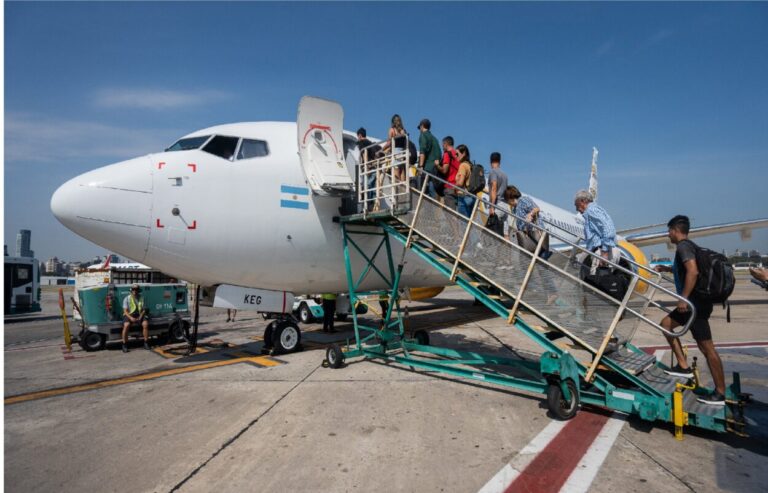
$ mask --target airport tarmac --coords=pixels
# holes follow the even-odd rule
[[[653,492],[764,491],[768,476],[768,293],[740,278],[733,296],[732,323],[726,324],[724,311],[715,307],[711,325],[727,372],[742,371],[742,388],[755,396],[746,413],[753,423],[747,438],[686,428],[684,441],[676,441],[670,427],[584,408],[571,422],[555,421],[549,416],[543,396],[416,371],[392,364],[353,361],[338,370],[322,366],[325,344],[352,337],[351,323],[337,323],[339,334],[323,334],[317,324],[302,326],[305,351],[289,355],[261,356],[261,337],[267,324],[260,315],[240,311],[236,322],[227,324],[225,310],[202,308],[200,322],[202,353],[183,358],[162,350],[144,351],[137,340],[126,355],[113,343],[104,351],[86,354],[76,344],[70,354],[64,349],[55,291],[44,291],[42,314],[5,320],[5,488],[9,491],[345,491],[427,491],[444,492],[538,491]],[[535,358],[540,349],[458,288],[449,288],[435,299],[410,303],[409,327],[429,329],[432,344]],[[662,336],[640,330],[633,343],[668,359]],[[710,380],[704,361],[700,359],[704,383]]]

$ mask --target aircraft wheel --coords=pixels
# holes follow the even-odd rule
[[[168,333],[168,337],[171,342],[175,343],[184,342],[186,339],[186,333],[183,321],[175,321],[169,326]]]
[[[272,340],[274,347],[274,353],[277,354],[291,353],[299,350],[301,336],[299,328],[294,323],[288,322],[283,322],[276,327],[272,335]]]
[[[337,369],[342,367],[344,363],[344,354],[341,349],[337,344],[333,344],[327,348],[326,353],[326,359],[328,366],[332,368]]]
[[[429,345],[430,340],[429,337],[429,333],[424,330],[419,330],[415,332],[414,337],[417,343],[417,344],[427,346],[425,345]]]
[[[301,302],[299,309],[299,320],[304,324],[309,324],[314,322],[314,317],[312,314],[311,310],[305,302]]]
[[[576,385],[572,379],[567,379],[566,384],[571,395],[571,399],[567,402],[563,397],[562,388],[561,390],[559,383],[550,383],[547,390],[547,402],[548,408],[559,420],[568,420],[572,418],[577,414],[579,407],[579,399]]]
[[[106,342],[106,336],[95,332],[87,331],[80,340],[80,344],[82,348],[86,351],[90,352],[102,350],[105,348]]]

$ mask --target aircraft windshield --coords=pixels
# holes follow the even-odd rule
[[[210,136],[193,137],[180,139],[170,147],[165,150],[167,151],[177,151],[198,149],[201,146],[208,140]]]

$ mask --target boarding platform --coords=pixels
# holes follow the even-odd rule
[[[674,339],[688,332],[689,325],[670,332],[648,316],[650,308],[670,312],[654,299],[659,294],[695,308],[686,300],[662,285],[662,275],[628,259],[606,265],[626,278],[629,287],[621,300],[614,298],[583,280],[585,259],[604,260],[569,240],[570,235],[553,224],[524,223],[542,234],[534,252],[485,228],[489,203],[480,193],[468,218],[428,194],[430,183],[448,185],[439,178],[415,169],[404,180],[397,170],[410,160],[407,148],[401,152],[367,155],[364,149],[356,174],[355,211],[340,217],[349,292],[352,304],[367,303],[384,293],[391,301],[380,325],[369,325],[353,311],[355,339],[343,347],[331,346],[325,355],[328,365],[337,369],[353,358],[379,359],[421,369],[506,386],[546,395],[549,410],[560,419],[570,419],[584,403],[633,415],[645,420],[674,423],[676,438],[682,439],[684,425],[722,432],[745,433],[744,407],[749,396],[741,392],[739,374],[734,372],[724,407],[697,402],[697,397],[712,391],[699,385],[698,373],[690,380],[665,374],[666,365],[631,344],[635,334],[642,325]],[[430,345],[427,332],[408,333],[404,319],[400,277],[410,251],[507,321],[510,330],[516,330],[538,344],[544,351],[538,361],[468,352]],[[388,286],[386,293],[363,291],[360,287],[368,276],[380,276]],[[373,235],[381,237],[375,252],[365,251],[355,240]],[[353,258],[363,257],[365,268],[355,272]],[[403,246],[402,254],[394,254],[395,241]],[[560,245],[542,256],[548,243]]]

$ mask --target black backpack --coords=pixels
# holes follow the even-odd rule
[[[414,143],[412,140],[409,140],[408,143],[409,158],[409,162],[408,164],[412,166],[416,164],[418,152]]]
[[[727,321],[730,322],[730,306],[727,302],[735,287],[735,278],[734,269],[725,256],[719,253],[706,248],[700,247],[691,241],[694,246],[696,253],[696,261],[699,272],[694,291],[697,298],[714,303],[722,303],[724,308],[727,308]]]
[[[619,272],[614,272],[611,268],[602,267],[597,269],[596,274],[590,274],[585,277],[585,282],[592,285],[601,291],[622,302],[626,294],[629,286],[629,281],[626,276]]]
[[[485,181],[485,174],[483,166],[476,163],[472,163],[471,170],[467,189],[471,194],[476,194],[484,190],[486,184]]]

